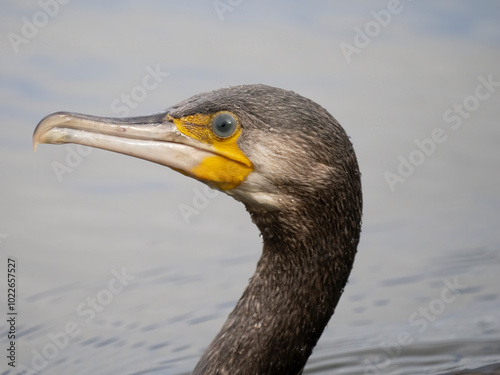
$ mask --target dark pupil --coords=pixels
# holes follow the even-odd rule
[[[213,129],[217,136],[226,137],[232,135],[236,127],[236,122],[234,118],[229,114],[224,113],[216,116],[214,120]]]

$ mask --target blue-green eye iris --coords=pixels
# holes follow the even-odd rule
[[[234,134],[237,128],[237,121],[235,117],[229,113],[222,112],[216,115],[212,122],[212,131],[216,136],[221,138],[225,138],[229,137]]]

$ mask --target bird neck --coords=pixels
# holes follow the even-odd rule
[[[305,210],[294,209],[289,212],[274,212],[263,214],[252,214],[252,219],[261,231],[264,243],[263,251],[255,272],[241,298],[216,337],[207,349],[195,369],[194,374],[301,374],[307,360],[334,311],[348,278],[354,258],[359,235],[360,218],[356,217],[352,228],[346,230],[345,222],[338,223],[329,214],[312,217],[309,204]],[[317,207],[321,213],[326,207]]]

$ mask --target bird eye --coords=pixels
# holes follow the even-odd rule
[[[213,118],[212,125],[212,130],[215,136],[222,138],[227,138],[234,134],[237,128],[237,121],[235,117],[229,113],[224,112],[218,114]]]

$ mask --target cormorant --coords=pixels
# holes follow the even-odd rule
[[[351,271],[360,235],[362,208],[361,178],[354,150],[349,138],[337,120],[318,104],[293,92],[263,85],[242,85],[196,95],[160,113],[142,117],[120,118],[106,118],[63,112],[54,113],[46,117],[38,124],[33,136],[34,148],[39,143],[75,143],[109,150],[145,159],[164,165],[222,191],[243,203],[262,234],[263,250],[255,272],[241,298],[216,337],[206,350],[194,370],[194,374],[301,374],[306,362],[334,311]]]

